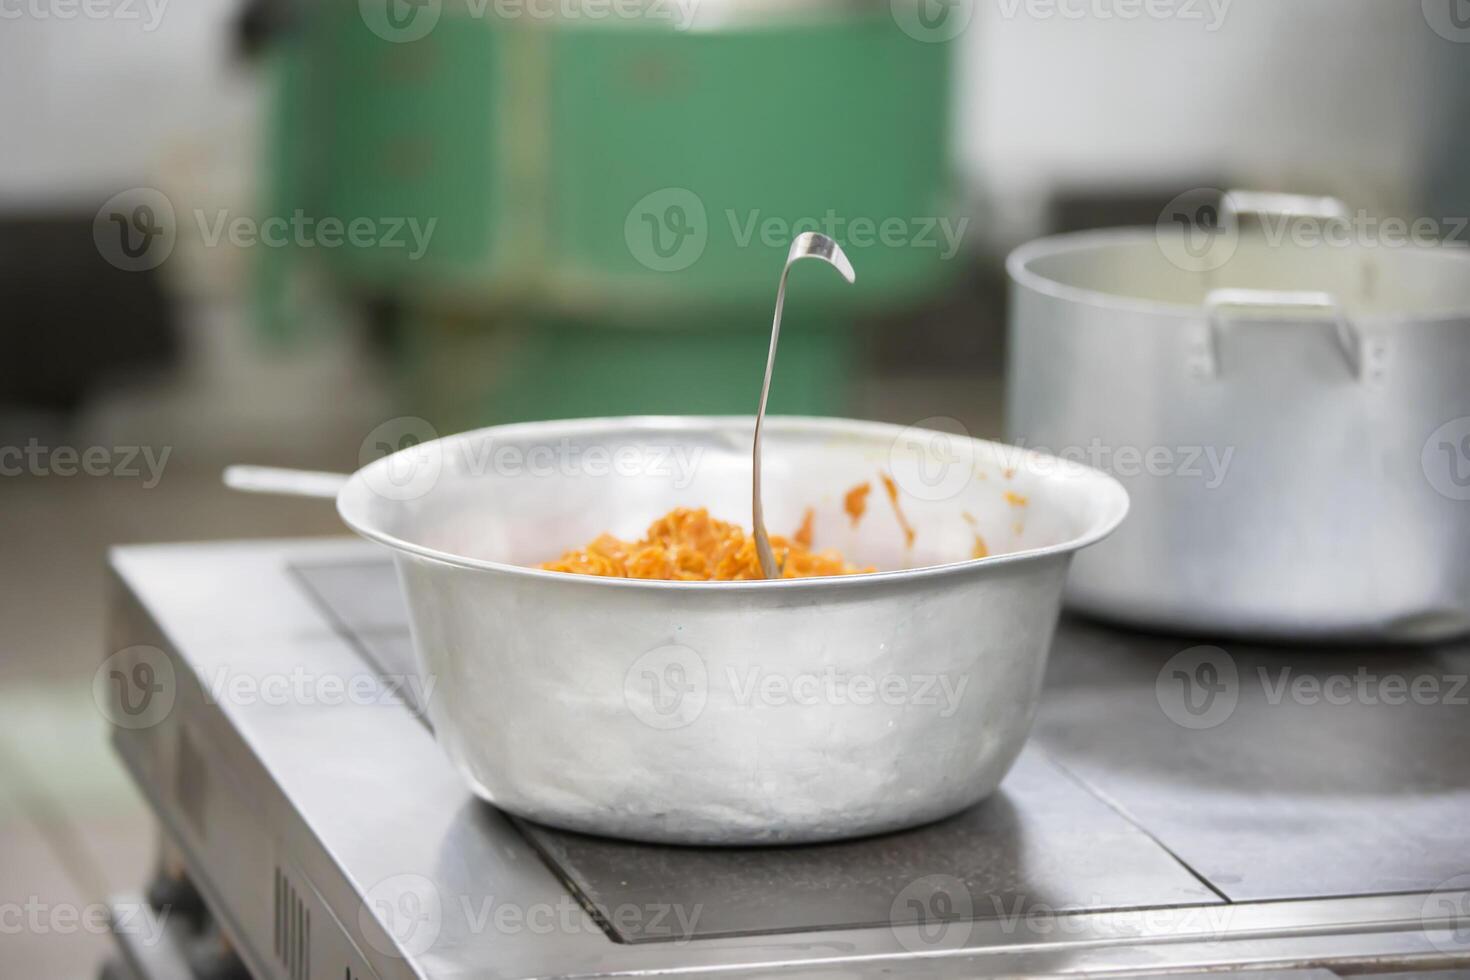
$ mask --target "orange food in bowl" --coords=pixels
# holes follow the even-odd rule
[[[541,564],[541,569],[578,574],[658,580],[713,581],[762,580],[754,539],[739,526],[713,518],[705,508],[676,508],[651,524],[642,540],[631,543],[605,533],[583,548],[567,552],[559,559]],[[801,528],[790,537],[771,535],[771,546],[783,578],[843,575],[877,571],[874,567],[858,568],[847,563],[837,551],[811,551],[813,512],[808,508]]]
[[[851,521],[853,527],[857,527],[866,511],[866,501],[871,488],[871,483],[865,482],[855,486],[844,495],[844,509]]]

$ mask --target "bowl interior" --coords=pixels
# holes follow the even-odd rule
[[[492,427],[418,446],[377,461],[355,475],[338,501],[343,516],[356,530],[388,543],[478,561],[533,567],[608,532],[628,540],[641,537],[651,522],[674,507],[707,507],[714,517],[751,527],[750,445],[754,420],[738,417],[580,420]],[[772,534],[792,534],[812,508],[815,548],[838,550],[852,563],[888,571],[972,560],[980,543],[991,557],[1072,544],[1106,533],[1126,511],[1126,495],[1116,481],[1087,467],[1007,446],[928,430],[845,420],[777,417],[767,420],[764,463],[767,527]],[[871,486],[862,518],[854,522],[843,506],[847,491],[865,482]],[[884,473],[893,479],[898,499],[896,509],[885,490]],[[899,510],[916,532],[908,547]]]

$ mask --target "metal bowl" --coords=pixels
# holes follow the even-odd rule
[[[1044,455],[925,430],[845,420],[768,419],[765,503],[772,533],[790,532],[813,507],[816,545],[885,571],[856,576],[729,583],[645,581],[574,576],[531,567],[606,532],[637,538],[651,521],[674,506],[707,506],[715,516],[749,526],[750,418],[628,418],[499,426],[431,442],[383,458],[356,473],[337,495],[340,514],[357,532],[392,549],[406,595],[420,667],[432,687],[428,712],[438,738],[478,795],[512,814],[570,830],[657,842],[723,844],[819,841],[887,831],[939,819],[993,792],[1028,736],[1071,555],[1109,533],[1128,510],[1125,490],[1106,474]],[[877,476],[891,471],[916,537],[910,550]],[[864,480],[873,482],[867,513],[855,526],[843,509],[843,492]],[[976,528],[994,555],[973,560]]]

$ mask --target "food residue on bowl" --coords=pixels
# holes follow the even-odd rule
[[[990,553],[987,544],[978,530],[978,520],[968,511],[962,511],[962,517],[971,526],[973,537],[973,546],[971,555],[972,559],[979,559],[989,557]]]
[[[713,518],[705,508],[676,508],[652,523],[643,539],[630,543],[605,532],[584,548],[567,551],[560,559],[540,564],[546,570],[597,576],[660,580],[711,581],[763,580],[754,539],[739,526]],[[789,538],[773,534],[771,543],[782,578],[845,575],[877,571],[874,567],[858,568],[849,564],[834,550],[811,551],[813,510],[807,509],[802,526]]]
[[[864,482],[850,489],[844,497],[844,510],[849,515],[853,528],[857,527],[865,513],[867,504],[867,497],[871,489],[871,482]]]
[[[1025,496],[1008,490],[1004,492],[1004,497],[1008,504],[1019,507],[1026,507],[1029,499]]]
[[[897,519],[903,531],[907,548],[912,548],[916,534],[903,512],[898,499],[898,488],[894,480],[888,473],[880,471],[879,475],[884,485],[886,492],[894,510]]]

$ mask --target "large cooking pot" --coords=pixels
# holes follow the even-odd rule
[[[1366,240],[1337,203],[1252,195],[1252,211],[1285,200],[1274,219],[1250,230],[1228,212],[1212,227],[1164,221],[1159,227],[1064,235],[1029,243],[1009,256],[1011,291],[1008,427],[1012,440],[1109,469],[1129,490],[1137,515],[1107,543],[1079,557],[1069,583],[1069,602],[1087,613],[1151,627],[1261,638],[1431,640],[1470,630],[1470,257],[1465,250]],[[1316,222],[1317,236],[1298,232],[1304,217]]]
[[[1071,556],[1111,531],[1127,510],[1126,493],[1106,474],[998,445],[870,422],[767,418],[763,460],[767,522],[775,530],[794,529],[813,506],[815,543],[886,571],[849,577],[735,582],[669,582],[587,577],[532,568],[607,531],[632,539],[673,506],[708,506],[714,515],[749,525],[751,418],[646,418],[565,421],[493,427],[415,446],[373,462],[349,478],[233,469],[226,479],[237,487],[334,495],[347,525],[391,549],[403,586],[436,736],[478,795],[513,814],[572,830],[662,842],[735,844],[835,839],[910,826],[952,814],[994,791],[1028,736]],[[884,470],[898,478],[901,505],[916,534],[911,550],[880,486],[856,527],[843,508],[843,492]],[[987,538],[995,556],[975,560],[977,531]]]

